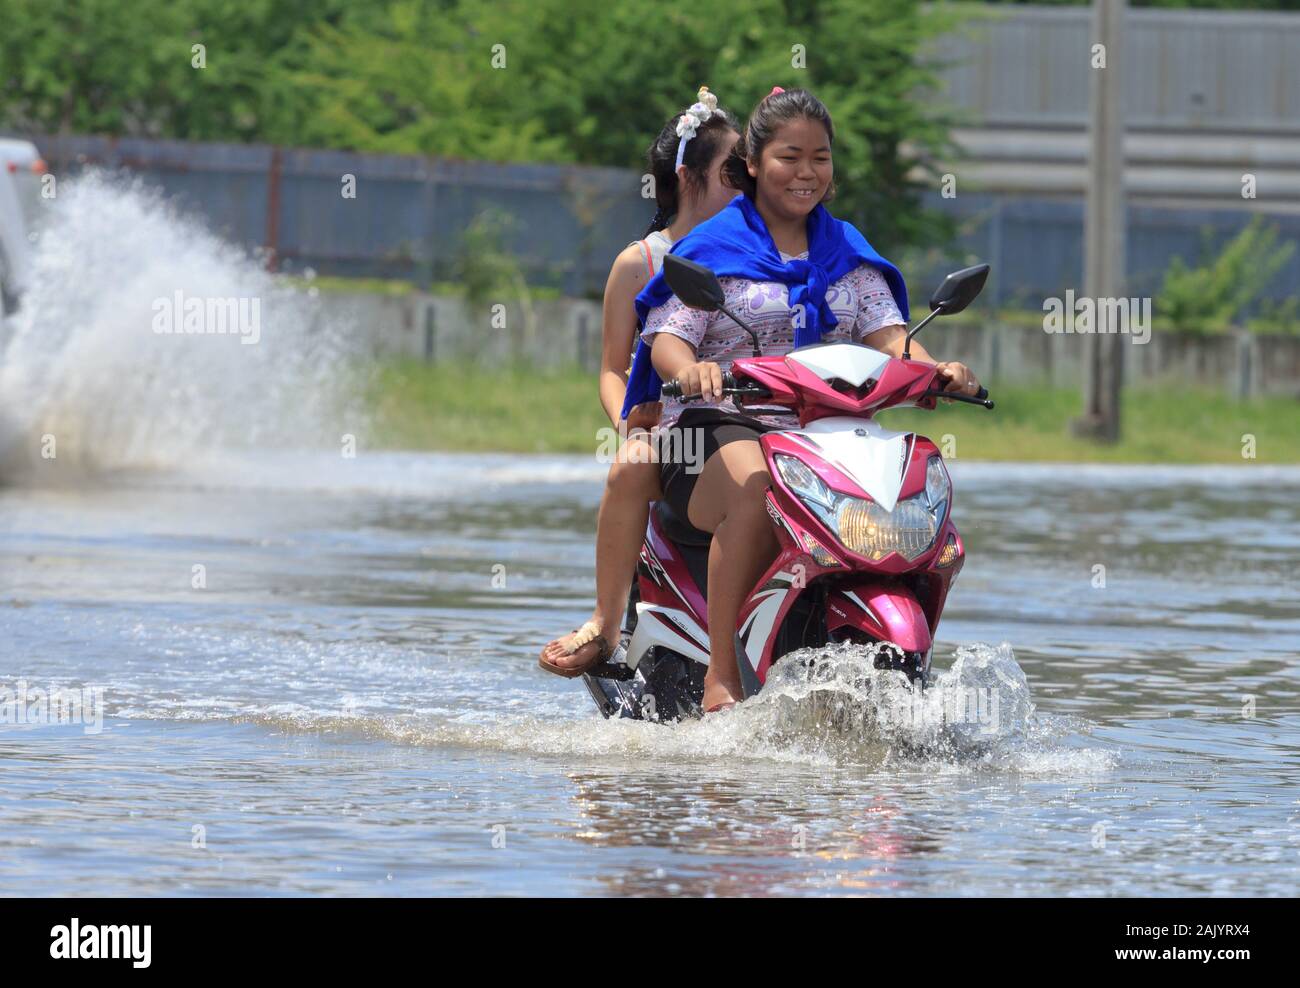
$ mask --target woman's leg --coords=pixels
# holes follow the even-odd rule
[[[590,620],[599,626],[601,636],[616,645],[648,519],[649,503],[662,497],[659,484],[659,466],[651,445],[644,440],[632,439],[622,447],[623,455],[611,466],[598,514],[596,545],[597,604]],[[541,656],[546,662],[564,668],[580,667],[591,662],[599,649],[595,641],[583,646],[571,654],[567,651],[572,635],[567,635],[546,644]]]
[[[763,503],[770,478],[758,441],[742,440],[723,445],[706,463],[690,497],[687,517],[693,526],[714,533],[708,561],[707,613],[710,635],[710,664],[705,679],[703,705],[705,710],[719,703],[742,700],[743,692],[735,648],[735,634],[742,603],[779,552],[779,543]]]

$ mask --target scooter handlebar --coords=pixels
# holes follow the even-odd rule
[[[680,381],[675,378],[673,380],[663,383],[661,390],[662,397],[675,398],[685,401],[698,400],[701,396],[697,394],[693,395],[683,395]],[[736,388],[735,379],[730,371],[724,371],[723,376],[723,389],[725,393]]]
[[[976,395],[972,396],[935,390],[925,392],[924,397],[943,397],[962,402],[980,405],[989,410],[994,409],[994,403],[988,399],[988,389],[982,386]],[[683,401],[692,401],[701,399],[700,394],[684,395],[680,381],[676,378],[663,383],[661,389],[661,397],[679,399]],[[746,387],[738,388],[733,374],[726,370],[723,374],[723,394],[750,393],[751,388]]]
[[[925,392],[922,397],[944,398],[955,401],[979,405],[989,410],[995,407],[994,402],[988,399],[988,389],[982,386],[974,396],[938,390],[930,390]]]

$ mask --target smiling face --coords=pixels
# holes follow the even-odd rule
[[[829,134],[821,122],[805,117],[799,117],[782,124],[763,148],[758,163],[748,163],[748,172],[756,180],[756,199],[761,211],[783,219],[796,220],[807,216],[824,197],[832,181],[833,169]]]

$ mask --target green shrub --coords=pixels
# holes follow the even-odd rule
[[[1278,245],[1278,230],[1255,218],[1222,248],[1217,255],[1196,267],[1191,267],[1179,256],[1169,266],[1155,300],[1154,323],[1156,329],[1206,334],[1224,332],[1239,324],[1246,307],[1255,300],[1276,274],[1289,260],[1296,246],[1291,241]]]

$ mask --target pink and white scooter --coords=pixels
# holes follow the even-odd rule
[[[761,444],[772,480],[765,499],[782,551],[747,598],[733,633],[746,697],[760,691],[773,664],[792,651],[837,642],[880,643],[876,666],[902,670],[920,688],[927,680],[935,632],[950,588],[964,562],[963,544],[951,519],[952,485],[938,447],[923,435],[886,430],[873,419],[879,409],[904,406],[933,409],[940,396],[993,408],[983,388],[977,397],[944,395],[934,364],[909,357],[910,339],[936,316],[960,312],[980,293],[990,269],[986,263],[950,274],[930,299],[931,312],[909,331],[903,358],[892,358],[863,344],[833,343],[805,346],[779,357],[762,357],[754,331],[724,307],[723,289],[709,269],[670,254],[664,258],[665,277],[679,299],[689,307],[724,312],[752,335],[755,357],[734,360],[723,390],[740,404],[782,405],[791,411],[791,428],[762,435]],[[622,643],[610,659],[583,676],[604,716],[667,721],[699,715],[709,644],[705,596],[709,539],[658,501],[648,524]],[[680,396],[677,382],[667,383],[664,395]]]

